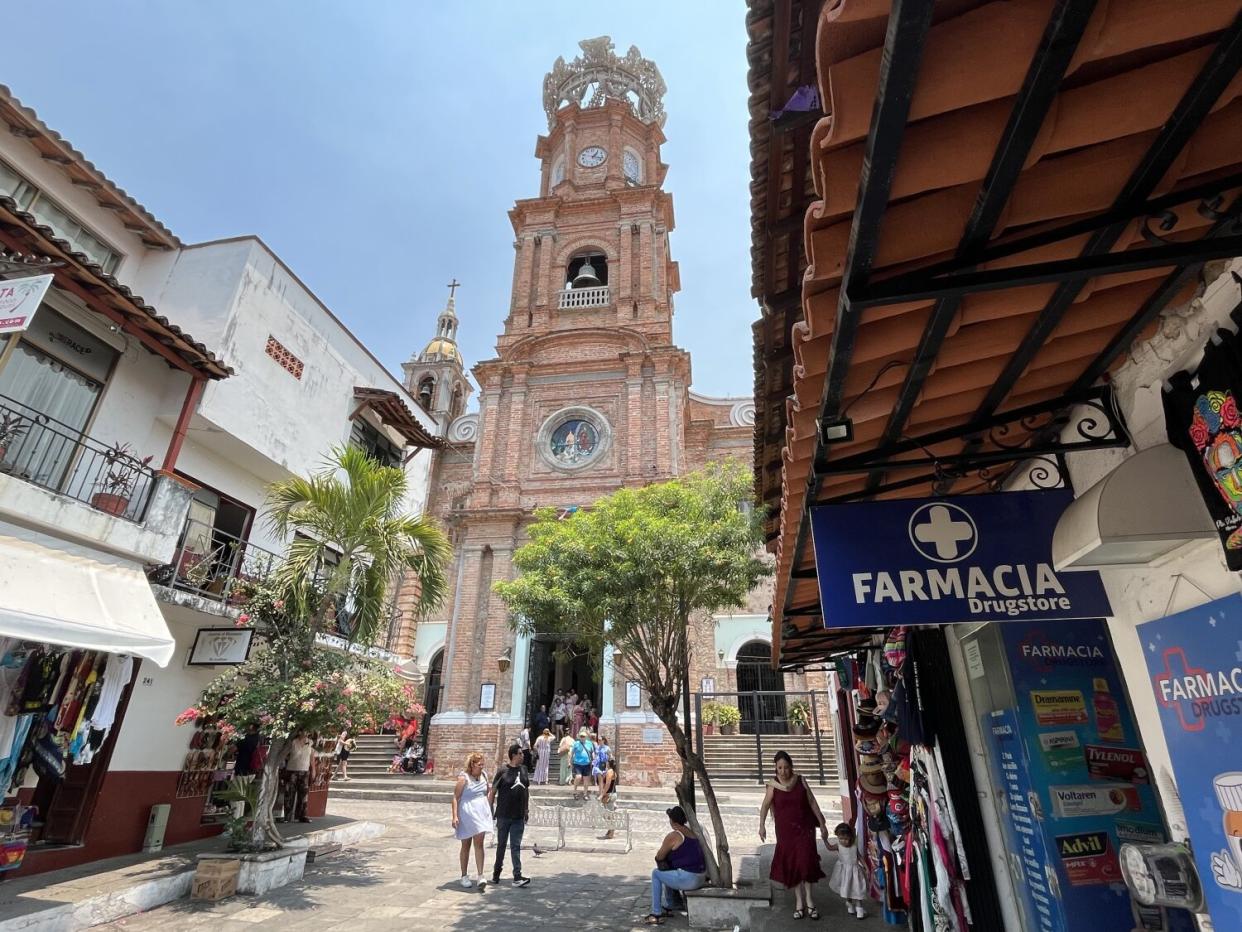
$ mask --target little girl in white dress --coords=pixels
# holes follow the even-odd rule
[[[830,887],[847,902],[847,914],[855,915],[859,919],[865,918],[866,914],[863,907],[863,902],[868,896],[868,886],[867,877],[861,854],[856,844],[856,836],[853,827],[847,823],[839,823],[834,830],[838,859],[830,879]]]

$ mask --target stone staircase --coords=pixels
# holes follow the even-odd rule
[[[823,732],[819,738],[823,756],[823,778],[821,782],[815,735],[758,735],[758,752],[755,735],[704,735],[703,750],[705,763],[715,785],[723,789],[743,786],[756,787],[773,775],[772,757],[779,750],[784,750],[792,757],[796,769],[813,785],[836,786],[838,781],[838,769],[832,732]]]

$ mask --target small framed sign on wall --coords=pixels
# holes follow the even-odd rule
[[[480,711],[490,711],[495,709],[495,693],[496,687],[494,683],[482,683],[480,689],[479,707]]]
[[[635,681],[627,681],[625,699],[627,708],[638,708],[641,704],[641,689],[639,683]]]

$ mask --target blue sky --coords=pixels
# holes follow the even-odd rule
[[[747,99],[743,0],[631,0],[625,3],[270,0],[162,3],[151,0],[17,4],[5,12],[9,32],[25,40],[7,42],[0,81],[188,243],[252,232],[261,236],[393,371],[428,340],[451,277],[459,279],[460,342],[469,364],[491,356],[508,306],[514,250],[507,212],[515,199],[537,194],[536,135],[546,131],[540,85],[557,56],[575,57],[578,40],[608,33],[622,54],[632,43],[658,64],[668,85],[665,160],[677,219],[671,250],[681,266],[682,290],[676,298],[675,340],[693,353],[694,388],[702,393],[748,395],[753,391],[750,325],[759,312],[750,294]]]

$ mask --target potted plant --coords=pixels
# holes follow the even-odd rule
[[[720,703],[713,700],[703,704],[702,709],[702,723],[704,727],[705,734],[710,735],[715,734],[715,729],[718,722],[718,714],[720,707]]]
[[[22,416],[16,413],[0,413],[0,462],[4,459],[10,444],[22,436],[28,430],[29,425]]]
[[[737,728],[741,720],[741,712],[734,706],[725,704],[721,704],[717,713],[717,718],[722,735],[732,735],[737,733]]]
[[[137,458],[129,444],[117,443],[104,454],[105,468],[97,480],[97,485],[101,490],[91,497],[91,505],[97,509],[118,516],[123,516],[129,507],[130,499],[142,470],[149,465],[153,457]]]
[[[787,720],[789,724],[791,734],[798,735],[804,735],[808,733],[810,724],[810,708],[807,702],[803,700],[795,700],[789,704],[787,712]]]

